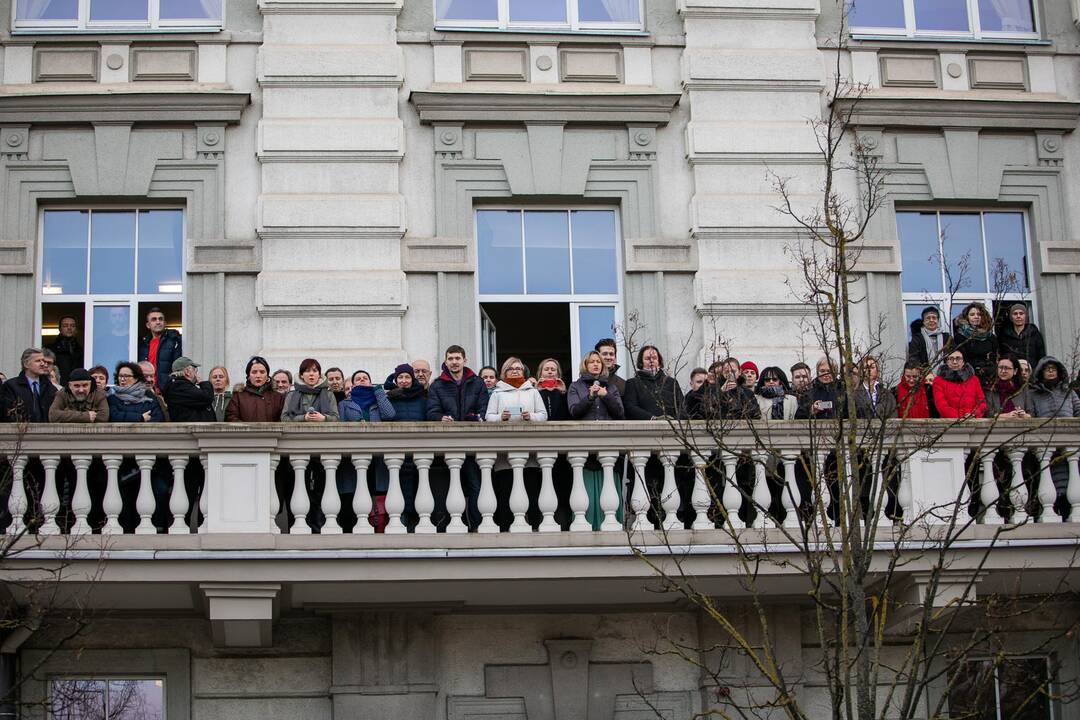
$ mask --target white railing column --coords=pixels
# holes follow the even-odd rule
[[[169,509],[173,517],[171,525],[167,529],[171,534],[175,529],[185,528],[184,532],[190,533],[190,526],[185,526],[184,517],[190,507],[185,484],[185,470],[190,458],[185,455],[170,455],[168,459],[172,468],[173,484],[169,500]]]
[[[461,518],[466,509],[466,499],[461,484],[461,473],[466,457],[464,453],[448,453],[443,456],[449,470],[450,479],[446,503],[446,508],[449,515],[449,523],[446,529],[446,533],[457,534],[468,532],[468,526]]]
[[[281,509],[276,485],[276,472],[281,460],[281,456],[277,454],[271,454],[269,466],[269,476],[270,530],[271,534],[280,534],[281,531],[277,521],[277,517]]]
[[[400,481],[400,470],[404,463],[405,457],[403,453],[389,453],[384,455],[384,461],[387,467],[389,476],[388,487],[385,499],[385,507],[388,517],[387,525],[384,531],[387,534],[407,534],[407,528],[402,518],[404,510],[404,498]]]
[[[43,521],[38,532],[42,534],[56,534],[60,532],[60,528],[56,521],[56,516],[59,510],[59,497],[56,486],[56,470],[60,462],[60,457],[55,455],[44,455],[39,457],[45,472],[44,488],[41,497],[40,505],[43,516]]]
[[[543,518],[538,528],[538,532],[557,532],[561,529],[554,516],[558,504],[558,500],[553,481],[553,467],[558,457],[556,453],[544,452],[538,452],[536,457],[541,469],[541,487],[538,499],[538,505]]]
[[[356,489],[353,497],[352,506],[357,519],[352,534],[374,534],[374,529],[368,519],[372,506],[372,500],[367,481],[367,471],[371,461],[371,456],[367,454],[352,454],[351,460],[356,471],[357,479]]]
[[[70,531],[71,535],[82,535],[91,533],[91,528],[88,522],[87,518],[91,508],[91,501],[87,479],[88,469],[92,461],[92,455],[76,455],[71,458],[76,470],[76,478],[71,501],[74,521]]]
[[[781,499],[785,514],[783,526],[789,528],[799,528],[799,519],[798,514],[801,503],[801,496],[796,479],[796,464],[800,456],[796,454],[788,454],[783,455],[784,473],[784,484],[781,493]]]
[[[493,452],[476,454],[476,461],[480,468],[481,474],[481,485],[477,502],[481,518],[477,533],[496,533],[500,530],[493,517],[497,506],[497,499],[494,492],[492,480],[492,470],[497,458],[497,454]]]
[[[630,501],[628,527],[632,530],[642,529],[647,522],[647,515],[650,505],[650,500],[645,479],[645,468],[651,456],[649,451],[636,450],[629,453],[630,461],[633,472],[633,483]]]
[[[752,458],[754,473],[754,487],[752,493],[754,508],[756,512],[754,527],[760,529],[766,528],[770,520],[769,511],[771,504],[771,495],[767,479],[766,464],[770,455],[766,452],[759,450],[754,452]]]
[[[338,518],[341,507],[341,498],[338,491],[337,478],[337,471],[341,461],[341,454],[320,455],[320,459],[325,471],[326,480],[320,504],[325,520],[320,532],[322,534],[341,534],[342,530]]]
[[[739,529],[745,528],[745,524],[739,515],[743,497],[738,485],[737,476],[737,464],[738,458],[732,453],[726,452],[721,455],[724,468],[724,478],[722,487],[721,500],[726,517],[726,521],[732,528]]]
[[[1069,448],[1067,458],[1069,474],[1066,492],[1066,499],[1070,507],[1069,514],[1069,521],[1073,523],[1080,522],[1080,472],[1078,450],[1074,448]]]
[[[1023,524],[1029,520],[1027,509],[1029,498],[1027,486],[1024,476],[1022,463],[1026,452],[1023,448],[1018,449],[1011,449],[1007,452],[1012,468],[1012,482],[1008,492],[1012,513],[1010,519],[1010,524]]]
[[[529,452],[510,452],[507,457],[512,469],[512,486],[509,501],[509,507],[514,516],[509,532],[531,532],[532,528],[528,523],[526,516],[528,509],[528,497],[524,484],[524,470],[529,458]]]
[[[1050,466],[1054,453],[1054,449],[1044,449],[1040,454],[1040,473],[1037,493],[1038,505],[1036,521],[1040,523],[1046,523],[1061,522],[1061,518],[1055,514],[1053,507],[1057,498],[1056,489],[1053,480]]]
[[[902,523],[909,525],[914,522],[913,486],[912,485],[912,461],[910,457],[902,461],[900,465],[900,481],[897,494],[898,514],[902,519]]]
[[[873,452],[870,456],[873,473],[873,481],[870,500],[870,510],[877,508],[878,512],[877,522],[880,527],[890,527],[894,524],[888,513],[888,491],[885,480],[885,465],[887,457],[885,450],[881,448],[880,452]],[[882,504],[877,507],[876,502],[880,496]]]
[[[151,485],[151,472],[156,460],[155,456],[138,455],[136,460],[140,473],[139,488],[135,506],[139,516],[139,522],[135,529],[135,534],[156,534],[156,529],[153,524],[152,519],[156,504]]]
[[[816,479],[818,490],[823,511],[827,516],[833,502],[832,491],[828,483],[827,468],[827,461],[830,454],[826,451],[818,451],[816,454],[816,466],[813,475]],[[837,508],[837,513],[839,513],[839,504]]]
[[[432,523],[431,518],[435,506],[433,493],[430,484],[430,469],[434,461],[434,454],[413,454],[412,458],[418,473],[418,484],[416,496],[414,502],[414,506],[419,518],[414,532],[418,534],[432,534],[437,532],[436,526]]]
[[[25,530],[25,523],[24,518],[27,508],[27,498],[25,490],[25,477],[24,473],[27,462],[27,457],[21,454],[11,460],[12,472],[12,482],[8,505],[9,512],[11,516],[11,522],[7,532],[16,536]]]
[[[103,500],[103,510],[107,519],[102,529],[102,534],[118,534],[123,532],[119,519],[123,503],[119,488],[118,470],[122,464],[123,457],[116,455],[105,455],[102,460],[106,468],[107,478],[106,490]]]
[[[589,499],[584,483],[584,467],[588,459],[588,453],[574,452],[567,455],[572,471],[572,485],[570,497],[571,524],[569,530],[573,532],[591,530],[591,525],[587,518]]]
[[[709,515],[712,497],[707,484],[706,465],[700,459],[695,465],[694,483],[691,495],[691,505],[696,514],[691,529],[698,530],[714,529],[714,524]]]
[[[290,507],[294,517],[290,530],[290,534],[312,534],[306,519],[310,506],[305,479],[305,473],[309,460],[310,455],[290,455],[290,463],[294,472],[294,483],[290,503]]]
[[[192,525],[196,533],[207,533],[209,529],[209,524],[207,520],[209,493],[207,485],[209,481],[210,466],[208,454],[200,454],[199,459],[203,472],[203,483],[202,487],[198,489],[198,513],[192,513]]]
[[[615,463],[618,459],[618,453],[602,452],[597,455],[603,469],[603,484],[600,495],[600,505],[604,516],[600,531],[616,531],[624,529],[617,518],[618,505],[621,494],[621,488],[617,488],[614,470]]]
[[[984,524],[999,524],[1003,522],[997,506],[1000,495],[994,473],[994,459],[997,451],[984,453],[980,459],[982,471],[979,492],[979,499],[981,507],[981,519]]]
[[[681,500],[676,482],[675,467],[678,455],[667,452],[661,452],[658,456],[664,471],[664,479],[661,502],[664,513],[662,524],[663,530],[667,532],[681,528],[682,525],[678,517],[678,512]]]

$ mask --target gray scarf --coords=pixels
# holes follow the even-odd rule
[[[940,356],[943,350],[943,332],[941,328],[931,334],[923,325],[921,332],[926,348],[928,361],[933,362],[934,359]]]
[[[141,382],[137,382],[127,387],[115,386],[112,394],[120,400],[124,404],[136,404],[144,402],[148,399],[148,390],[146,384]]]

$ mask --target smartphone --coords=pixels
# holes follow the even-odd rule
[[[511,417],[512,418],[521,417],[522,411],[521,406],[509,406],[507,409]]]
[[[549,379],[544,379],[539,382],[539,388],[544,389],[554,389],[558,385],[558,380],[554,378],[547,378]]]
[[[819,401],[819,405],[822,410],[832,410],[834,405],[833,401]]]

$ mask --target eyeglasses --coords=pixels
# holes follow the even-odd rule
[[[767,378],[763,378],[763,382],[766,383],[780,383],[780,379],[776,377],[765,377]]]
[[[525,369],[521,366],[511,366],[506,369],[507,372],[519,372],[523,373]]]
[[[122,373],[117,375],[118,380],[119,379],[132,379],[136,376],[130,373]]]

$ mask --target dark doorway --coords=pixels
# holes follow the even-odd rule
[[[511,356],[520,357],[528,367],[531,374],[535,374],[539,364],[544,358],[553,357],[558,360],[562,368],[564,380],[568,383],[576,377],[576,367],[570,365],[571,340],[570,309],[568,303],[482,303],[481,308],[486,312],[495,328],[497,340],[497,362],[492,364],[498,368],[505,359]]]

